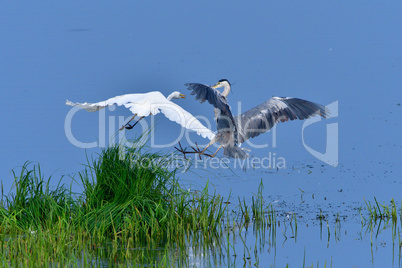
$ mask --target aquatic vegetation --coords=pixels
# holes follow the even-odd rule
[[[14,183],[15,191],[7,196],[2,196],[2,205],[0,209],[0,214],[1,228],[3,232],[9,231],[9,228],[15,230],[25,230],[52,227],[54,224],[62,219],[65,220],[71,218],[73,213],[76,209],[76,204],[73,198],[73,195],[66,186],[61,184],[63,177],[53,191],[50,186],[51,176],[45,181],[39,164],[30,169],[31,162],[25,162],[21,169],[20,175],[16,175],[14,171],[13,172],[15,179]]]
[[[28,262],[40,261],[65,265],[87,260],[103,262],[107,260],[116,264],[130,260],[130,262],[151,263],[157,260],[167,264],[178,254],[172,254],[175,248],[185,248],[186,239],[195,234],[202,235],[205,240],[217,235],[217,228],[221,223],[225,208],[222,197],[210,194],[207,187],[195,193],[185,190],[180,187],[175,176],[175,170],[168,170],[169,157],[145,151],[144,148],[124,148],[116,146],[103,150],[98,157],[89,161],[85,170],[77,174],[83,186],[83,194],[74,194],[61,180],[53,190],[50,186],[50,179],[45,179],[39,166],[28,162],[23,165],[19,174],[14,173],[15,181],[13,191],[2,198],[0,210],[0,223],[3,254],[3,263],[14,261],[21,264],[29,254]],[[169,260],[162,257],[168,251]],[[158,248],[157,254],[150,248]],[[150,250],[134,250],[145,248]]]
[[[397,220],[396,209],[395,203],[393,199],[391,201],[391,210],[389,206],[384,204],[385,205],[380,204],[374,196],[374,198],[375,204],[372,205],[370,201],[368,201],[364,200],[366,204],[366,206],[369,212],[369,216],[374,220],[381,219],[385,220],[386,219],[392,218],[393,222]]]
[[[41,266],[107,266],[120,267],[135,266],[180,267],[266,266],[267,260],[275,266],[287,265],[278,258],[291,248],[297,259],[297,266],[312,267],[332,267],[332,256],[327,254],[310,256],[311,248],[304,244],[306,237],[330,251],[332,243],[340,244],[349,238],[349,242],[355,240],[352,233],[348,238],[345,226],[345,217],[341,214],[315,208],[308,220],[301,210],[286,210],[279,212],[268,200],[261,180],[257,192],[251,196],[224,199],[213,191],[209,182],[197,192],[181,188],[176,176],[177,170],[171,168],[172,155],[153,153],[143,148],[131,148],[115,146],[106,149],[87,163],[84,170],[71,179],[83,186],[82,194],[73,193],[70,186],[65,183],[69,177],[61,178],[54,188],[50,178],[45,178],[40,166],[26,161],[19,173],[14,173],[15,180],[12,192],[2,196],[0,204],[0,256],[3,266],[30,266],[34,263]],[[401,236],[402,212],[393,199],[387,204],[380,204],[375,197],[374,202],[366,201],[367,209],[360,208],[361,224],[360,240],[369,240],[373,262],[377,246],[385,247],[384,234],[388,234],[392,247],[392,260],[400,264],[402,259],[402,241]],[[297,256],[297,248],[305,251]],[[301,207],[308,202],[302,200]],[[318,221],[316,225],[310,221]]]

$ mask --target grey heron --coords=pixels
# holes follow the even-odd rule
[[[207,156],[214,157],[220,149],[224,147],[224,155],[235,158],[245,159],[249,156],[239,145],[245,141],[268,131],[278,122],[283,122],[298,119],[302,120],[309,118],[314,115],[319,115],[324,118],[328,117],[329,111],[322,105],[302,99],[289,97],[274,97],[251,109],[239,115],[233,117],[230,107],[227,101],[227,97],[231,89],[231,83],[226,79],[221,79],[213,87],[198,83],[186,83],[187,89],[192,91],[191,94],[202,103],[207,101],[214,106],[214,110],[217,123],[217,133],[207,146],[202,151],[198,148],[191,151],[180,150],[184,155],[187,153],[195,153],[200,155],[206,155],[205,150],[217,141],[220,145],[214,154]],[[216,88],[223,88],[223,92],[219,92]]]
[[[170,94],[167,98],[159,91],[152,91],[154,92],[132,94],[128,94],[114,97],[107,100],[95,103],[73,103],[67,100],[65,105],[76,106],[82,108],[90,112],[94,112],[112,105],[124,106],[130,110],[134,115],[127,123],[120,128],[120,130],[127,129],[131,129],[143,118],[150,115],[155,115],[161,112],[169,119],[179,124],[183,127],[194,131],[203,137],[212,140],[215,135],[211,130],[204,126],[201,122],[188,112],[178,105],[172,102],[171,100],[184,98],[186,96],[177,91]],[[134,125],[129,124],[136,116],[140,117]]]

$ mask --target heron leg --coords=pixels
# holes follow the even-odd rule
[[[137,123],[145,117],[146,116],[143,116],[141,117],[136,121],[137,122],[132,125],[125,126],[126,129],[130,129],[134,128],[136,124],[139,124]]]
[[[207,149],[209,147],[215,143],[217,142],[217,138],[215,136],[206,147],[201,151],[198,147],[197,142],[196,144],[196,148],[192,147],[193,151],[187,151],[181,147],[180,141],[179,143],[180,149],[176,147],[174,148],[176,149],[184,155],[184,158],[186,158],[186,154],[198,154],[201,160],[201,155],[204,155],[213,158],[222,147],[222,145],[220,145],[220,146],[216,152],[212,155],[204,153]]]
[[[134,114],[132,118],[124,125],[119,129],[120,131],[127,127],[127,126],[131,126],[129,124],[137,115],[138,114]]]
[[[209,157],[214,158],[218,152],[218,151],[224,146],[220,145],[216,152],[212,155],[208,155]]]
[[[212,145],[216,142],[216,140],[214,137],[210,142],[199,154],[201,155],[205,154],[205,151]],[[219,147],[218,151],[220,149]]]

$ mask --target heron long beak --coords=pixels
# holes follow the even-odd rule
[[[219,84],[214,84],[216,85],[213,86],[211,87],[215,89],[219,87]]]
[[[185,99],[187,97],[183,94],[178,95],[181,97],[179,98]]]

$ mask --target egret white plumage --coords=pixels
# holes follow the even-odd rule
[[[177,91],[170,94],[167,98],[159,91],[152,91],[154,92],[132,94],[128,94],[114,97],[107,100],[95,103],[73,103],[67,100],[65,105],[76,106],[82,108],[90,112],[94,112],[109,106],[115,105],[122,106],[122,105],[130,110],[134,115],[127,123],[120,128],[120,130],[127,129],[131,129],[143,118],[150,115],[155,115],[161,112],[169,119],[179,124],[183,127],[194,131],[203,137],[212,140],[215,135],[212,131],[204,126],[201,122],[188,112],[178,105],[171,101],[173,99],[180,99],[186,96]],[[131,125],[129,124],[137,115],[139,118],[135,124]]]
[[[233,117],[230,106],[228,104],[227,97],[231,89],[231,83],[226,79],[221,79],[212,87],[203,84],[195,83],[189,83],[185,84],[188,90],[192,90],[192,95],[195,95],[195,99],[202,103],[206,101],[213,105],[216,119],[218,132],[208,145],[202,151],[198,149],[193,151],[180,150],[184,155],[187,153],[197,153],[201,155],[205,154],[206,149],[217,142],[221,145],[214,154],[208,156],[214,157],[221,148],[224,148],[224,155],[231,157],[244,159],[249,156],[239,145],[250,138],[255,137],[270,130],[278,121],[283,122],[298,119],[303,120],[315,115],[319,115],[325,119],[329,114],[329,111],[322,105],[301,99],[289,97],[274,97],[255,107],[237,116]],[[223,92],[219,92],[216,88],[223,88]]]

